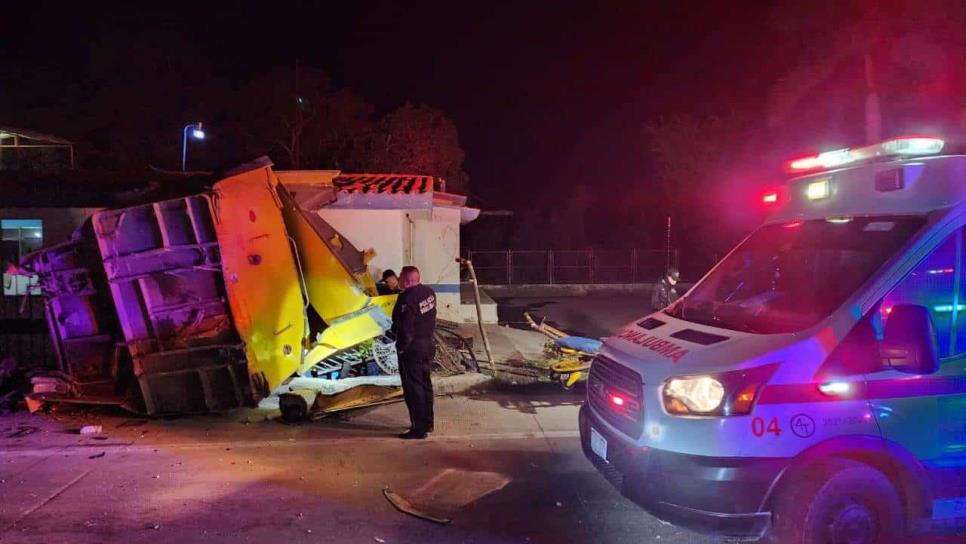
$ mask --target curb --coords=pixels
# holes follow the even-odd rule
[[[434,396],[455,395],[467,392],[489,382],[493,379],[491,376],[476,372],[472,373],[460,374],[449,376],[432,376]]]

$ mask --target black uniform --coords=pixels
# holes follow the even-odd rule
[[[678,299],[678,294],[675,286],[671,285],[667,277],[663,277],[653,288],[651,304],[654,310],[661,310],[667,307]]]
[[[433,337],[436,321],[436,294],[432,289],[423,285],[419,285],[405,289],[400,295],[393,309],[392,316],[393,321],[392,330],[396,337],[396,345],[399,358],[400,375],[406,404],[409,411],[413,433],[425,433],[433,429],[433,392],[431,380],[432,361],[435,354],[435,347]]]

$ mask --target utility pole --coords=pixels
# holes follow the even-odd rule
[[[666,235],[666,251],[665,274],[668,274],[671,264],[671,227],[672,225],[671,220],[671,216],[667,216]]]
[[[295,91],[294,102],[295,112],[292,136],[293,136],[292,147],[293,169],[300,170],[301,156],[302,115],[302,99],[300,94],[299,59],[295,58]]]

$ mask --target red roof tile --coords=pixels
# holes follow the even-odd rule
[[[382,174],[339,174],[333,181],[334,185],[340,192],[370,194],[418,194],[433,193],[435,184],[442,181],[432,176],[416,175]]]

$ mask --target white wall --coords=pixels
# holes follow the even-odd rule
[[[439,314],[442,319],[461,321],[459,286],[460,269],[456,259],[459,255],[460,243],[459,232],[460,208],[437,207],[432,209],[400,210],[390,210],[321,208],[318,214],[343,234],[360,250],[371,248],[376,249],[376,256],[370,264],[371,271],[377,280],[384,269],[391,268],[398,273],[404,265],[413,264],[420,268],[423,283],[437,289]]]
[[[453,321],[460,321],[460,299],[459,288],[460,266],[456,261],[460,250],[460,208],[435,207],[430,210],[419,210],[420,213],[410,214],[414,221],[413,261],[421,270],[422,282],[436,287],[438,299],[438,311],[441,318]]]
[[[348,239],[360,252],[373,247],[377,254],[370,264],[370,270],[376,280],[380,280],[383,269],[392,269],[398,274],[402,266],[408,263],[404,243],[404,234],[405,212],[400,210],[359,210],[328,208],[322,208],[317,212],[320,216]]]

